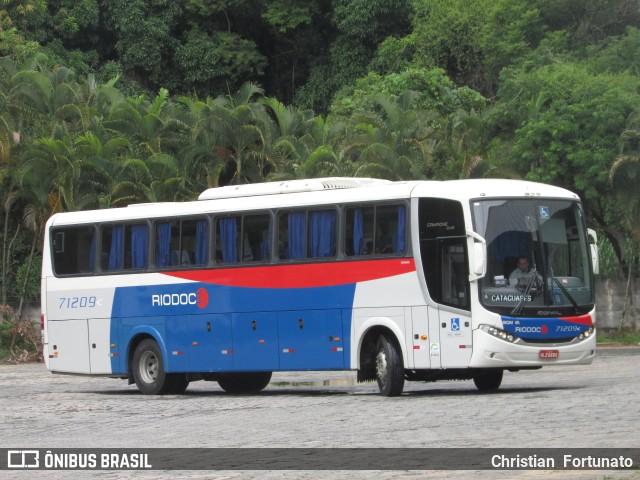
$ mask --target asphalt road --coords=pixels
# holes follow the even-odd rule
[[[311,372],[275,373],[270,385],[260,394],[243,396],[226,394],[213,382],[193,382],[184,395],[146,397],[122,380],[50,374],[42,364],[0,365],[0,447],[5,448],[66,448],[251,447],[352,447],[401,448],[408,447],[569,448],[597,447],[640,448],[640,348],[602,349],[592,365],[506,373],[499,392],[481,395],[470,380],[429,383],[407,382],[404,395],[392,399],[380,396],[374,383],[356,384],[354,372]],[[293,472],[287,471],[253,472],[154,472],[133,472],[134,478],[246,478],[371,478],[371,472]],[[376,472],[377,478],[469,478],[470,472],[443,471]],[[640,478],[638,472],[552,471],[553,478]],[[539,478],[541,471],[475,472],[475,478]],[[4,472],[0,472],[0,478],[30,478],[35,474],[50,479],[50,472]],[[56,478],[85,478],[87,472],[56,472]],[[92,472],[99,478],[125,478],[122,472]]]

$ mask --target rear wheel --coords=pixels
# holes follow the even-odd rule
[[[375,364],[376,370],[376,377],[380,393],[385,396],[397,396],[401,394],[404,386],[404,370],[402,357],[395,342],[385,335],[382,335],[377,339]]]
[[[133,356],[132,365],[132,373],[136,384],[140,392],[147,395],[156,395],[165,393],[169,383],[164,368],[162,354],[158,345],[153,339],[144,339],[136,348]]]
[[[271,379],[272,372],[234,372],[221,374],[218,380],[218,383],[222,389],[229,393],[252,393],[261,391],[268,385]]]
[[[478,390],[483,391],[493,391],[497,390],[500,386],[503,378],[503,369],[496,369],[494,370],[487,370],[480,373],[474,375],[473,380]]]

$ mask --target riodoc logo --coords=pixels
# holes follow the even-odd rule
[[[176,306],[197,305],[200,309],[205,308],[208,304],[208,291],[204,288],[199,288],[196,292],[167,294],[153,294],[151,299],[152,303],[152,306]]]
[[[548,333],[548,328],[545,324],[541,326],[516,326],[514,330],[515,330],[515,333],[536,333],[540,334],[545,335]]]

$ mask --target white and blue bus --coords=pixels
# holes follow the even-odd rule
[[[144,394],[182,393],[193,380],[213,380],[228,392],[256,392],[268,385],[273,371],[356,370],[358,381],[376,380],[383,396],[401,395],[406,380],[429,382],[444,379],[472,379],[479,390],[498,389],[505,370],[518,371],[553,365],[590,364],[595,356],[595,317],[593,271],[598,259],[578,196],[561,188],[523,181],[485,180],[395,182],[352,178],[323,178],[206,189],[194,202],[142,204],[124,208],[56,214],[47,222],[42,275],[42,317],[44,357],[51,372],[109,376],[126,379]],[[519,260],[529,266],[514,279]]]

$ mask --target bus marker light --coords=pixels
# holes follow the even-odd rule
[[[335,341],[340,341],[340,338],[339,337],[335,337],[334,340]]]
[[[283,348],[283,353],[294,353],[295,350],[294,349],[286,348],[284,350]]]
[[[414,345],[414,350],[420,350],[421,348],[421,346],[419,345]]]
[[[110,348],[115,348],[116,346],[116,344],[112,344],[111,343]]]
[[[117,353],[110,353],[109,356],[112,357],[117,357],[120,355]]]
[[[426,341],[428,337],[426,336],[428,335],[422,335],[420,338],[421,340]]]
[[[259,340],[259,344],[264,344],[265,342],[265,340]]]
[[[193,341],[195,342],[192,342],[193,347],[194,346],[198,346],[198,342],[197,341]]]
[[[232,354],[232,350],[223,350],[220,352],[224,355],[228,354]]]
[[[343,350],[343,348],[341,347],[333,347],[332,350],[332,352],[342,352]]]
[[[172,355],[176,356],[177,355],[183,355],[183,352],[181,351],[172,351]]]

